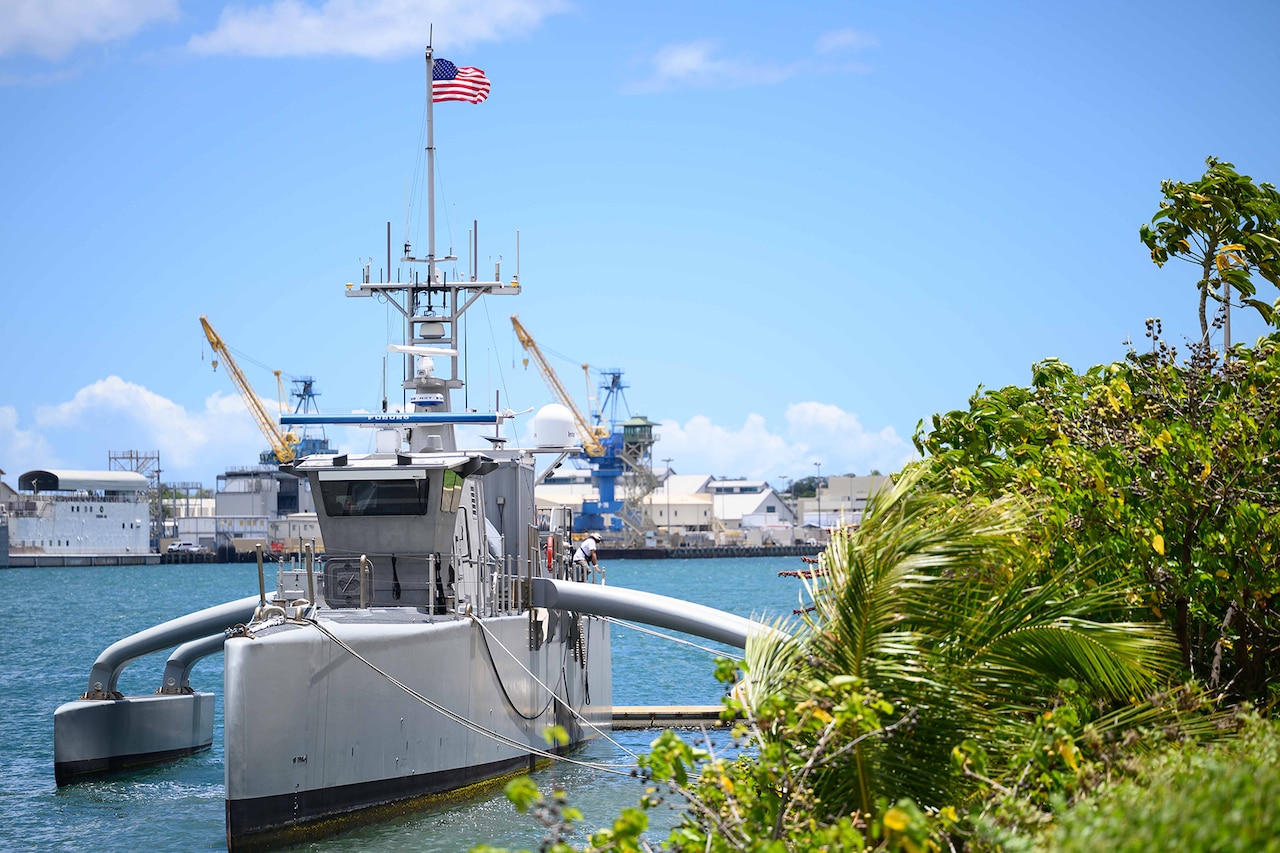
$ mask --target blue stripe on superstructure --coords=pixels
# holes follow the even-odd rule
[[[411,413],[361,414],[286,414],[281,416],[280,421],[282,425],[359,425],[432,424],[475,424],[486,425],[499,423],[499,416],[495,413],[434,413],[417,412]]]

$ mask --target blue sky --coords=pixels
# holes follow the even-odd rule
[[[6,271],[0,306],[0,464],[10,484],[32,467],[106,468],[109,450],[160,450],[164,479],[212,482],[225,467],[253,463],[265,444],[223,370],[214,373],[197,318],[207,314],[264,398],[275,399],[273,369],[316,378],[325,412],[378,408],[384,346],[399,339],[385,307],[341,295],[371,257],[375,279],[384,263],[386,222],[397,245],[404,239],[405,184],[420,156],[425,44],[432,24],[437,56],[485,69],[494,87],[487,103],[437,106],[439,244],[465,256],[466,230],[478,219],[481,269],[514,274],[518,231],[523,296],[492,299],[468,316],[469,402],[523,409],[553,401],[533,365],[524,368],[508,317],[517,312],[586,409],[582,363],[624,370],[629,411],[661,423],[655,455],[680,471],[772,479],[894,469],[908,458],[917,421],[963,405],[976,388],[1028,383],[1033,362],[1057,356],[1078,369],[1119,359],[1155,315],[1175,343],[1198,334],[1193,270],[1181,263],[1156,269],[1136,235],[1159,206],[1161,179],[1194,180],[1213,154],[1259,180],[1280,181],[1279,3],[1172,3],[728,2],[626,4],[562,0],[301,0],[229,3],[174,0],[9,0],[0,6],[0,252]],[[1233,316],[1234,338],[1252,340],[1265,328],[1241,312]],[[347,451],[369,450],[365,433],[333,433]]]

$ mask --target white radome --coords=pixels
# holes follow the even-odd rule
[[[578,444],[579,442],[572,414],[566,406],[554,403],[543,406],[536,414],[533,421],[533,430],[535,445],[539,447],[570,447]]]

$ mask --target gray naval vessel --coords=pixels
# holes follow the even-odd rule
[[[308,600],[268,610],[225,643],[225,741],[227,830],[230,849],[291,840],[316,821],[401,807],[409,801],[520,771],[552,753],[543,732],[558,725],[565,736],[554,748],[564,750],[609,728],[611,716],[610,624],[597,616],[531,606],[533,578],[568,580],[573,569],[564,562],[566,534],[534,514],[535,453],[507,447],[496,431],[505,415],[450,411],[450,394],[460,383],[453,370],[437,376],[434,361],[443,357],[455,365],[458,319],[476,295],[518,292],[518,283],[431,280],[420,286],[365,283],[347,292],[352,296],[381,295],[401,308],[414,333],[404,355],[414,360],[411,412],[324,419],[381,426],[372,454],[308,457],[295,466],[314,492],[326,554],[317,607]],[[460,449],[458,425],[493,424],[495,432],[484,449]],[[535,421],[535,432],[559,429],[559,445],[567,445],[573,427],[551,413],[549,420]]]
[[[374,454],[306,457],[294,466],[313,491],[326,552],[319,594],[256,616],[256,620],[225,643],[226,839],[231,850],[289,843],[318,830],[403,809],[415,801],[524,770],[608,729],[611,718],[610,624],[600,617],[532,604],[533,579],[570,580],[569,531],[535,515],[536,453],[569,454],[579,442],[572,420],[554,406],[534,418],[535,451],[511,447],[501,428],[514,412],[455,411],[453,394],[464,386],[459,347],[462,316],[482,298],[519,294],[519,279],[480,281],[474,269],[451,279],[441,268],[435,249],[431,78],[427,75],[428,252],[415,258],[407,241],[401,262],[426,266],[408,282],[373,283],[367,271],[344,295],[393,305],[404,321],[404,343],[387,348],[405,362],[404,411],[365,415],[285,415],[283,425],[354,424],[377,429]],[[460,431],[468,433],[481,448],[460,447]],[[554,726],[562,733],[550,746],[545,733]]]
[[[59,785],[208,750],[214,735],[214,694],[192,689],[187,676],[200,658],[223,651],[226,838],[230,851],[283,847],[405,811],[442,794],[527,770],[609,730],[612,717],[610,630],[613,616],[670,628],[741,647],[761,626],[747,619],[677,599],[604,585],[602,576],[579,574],[570,563],[572,519],[538,515],[533,498],[539,458],[544,473],[582,447],[568,409],[546,405],[533,419],[534,448],[518,448],[501,433],[515,412],[456,410],[452,394],[463,386],[459,352],[460,319],[479,299],[520,293],[519,279],[480,281],[474,271],[452,279],[441,271],[431,224],[427,257],[414,258],[406,242],[403,262],[424,264],[426,275],[407,282],[372,283],[366,266],[360,284],[347,284],[345,296],[387,302],[403,316],[405,342],[387,348],[406,362],[402,411],[347,415],[285,414],[283,425],[354,424],[377,430],[373,453],[310,455],[292,467],[312,488],[325,547],[322,566],[310,559],[280,570],[273,595],[259,569],[259,594],[198,611],[127,637],[102,651],[90,670],[86,692],[54,713],[54,770]],[[122,669],[134,659],[174,646],[155,694],[125,697],[115,689]],[[428,220],[433,223],[431,78],[427,73]]]

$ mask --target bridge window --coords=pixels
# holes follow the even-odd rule
[[[321,493],[327,514],[331,517],[358,516],[389,516],[426,515],[428,508],[428,481],[424,479],[407,479],[403,480],[367,480],[321,481]]]

